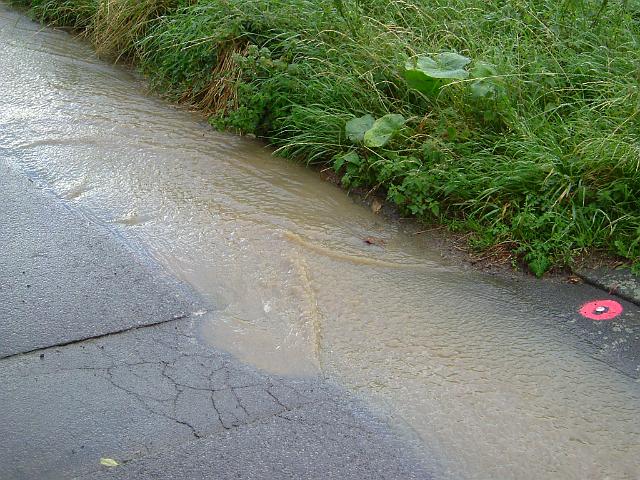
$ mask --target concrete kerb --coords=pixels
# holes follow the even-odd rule
[[[613,295],[640,306],[640,277],[632,273],[630,269],[626,268],[614,269],[603,267],[592,269],[578,269],[573,272],[586,283],[601,289],[610,295]]]

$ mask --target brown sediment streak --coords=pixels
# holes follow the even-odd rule
[[[54,139],[50,138],[18,143],[15,147],[25,150],[39,148],[37,147],[56,146],[72,146],[76,145],[85,146],[88,144],[98,144],[95,138],[87,136],[88,137],[76,138],[70,138]]]
[[[312,344],[318,367],[322,372],[322,361],[321,357],[322,339],[322,320],[316,295],[312,285],[309,268],[304,258],[299,255],[295,255],[293,262],[299,274],[301,280],[301,284],[309,304],[309,310],[308,314],[311,325],[311,332],[313,336]]]
[[[62,195],[63,198],[69,200],[73,200],[78,198],[82,195],[86,193],[92,189],[86,180],[84,180],[72,187],[63,194]]]
[[[349,262],[358,265],[365,265],[388,268],[399,269],[425,269],[429,267],[427,264],[414,264],[393,262],[367,257],[362,257],[339,252],[323,246],[315,244],[290,231],[284,231],[284,238],[318,254],[337,260]]]
[[[132,211],[127,214],[111,221],[115,223],[128,226],[132,226],[139,225],[148,221],[152,218],[150,215],[141,215],[134,211]]]

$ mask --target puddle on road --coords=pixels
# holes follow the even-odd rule
[[[175,274],[191,283],[218,307],[204,334],[214,345],[270,372],[310,376],[321,372],[391,411],[396,423],[409,426],[422,441],[425,454],[436,463],[436,479],[632,479],[640,473],[640,390],[638,382],[590,356],[568,332],[549,327],[555,320],[553,310],[530,301],[525,288],[448,264],[414,237],[355,204],[334,186],[321,182],[313,172],[270,156],[259,143],[211,131],[200,119],[144,94],[144,86],[135,76],[99,61],[85,45],[60,32],[47,31],[0,7],[0,154],[23,169],[37,174],[59,194],[100,222],[107,223],[146,248]],[[372,236],[384,240],[383,246],[365,244],[364,239]]]

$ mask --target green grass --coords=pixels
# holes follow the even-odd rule
[[[569,265],[575,257],[598,249],[627,259],[638,268],[640,261],[640,5],[639,1],[539,0],[113,0],[22,0],[41,21],[83,30],[99,51],[114,58],[125,57],[137,63],[156,88],[176,100],[191,103],[207,111],[214,126],[262,136],[283,156],[333,166],[347,187],[376,187],[404,212],[473,233],[473,245],[480,248],[509,244],[537,275],[554,265]],[[471,71],[427,91],[404,74],[407,60],[421,56],[435,57],[439,52],[456,52],[472,60],[463,68]],[[391,138],[378,143],[345,134],[346,122],[368,114],[377,119],[389,114],[402,114],[405,124],[390,131]]]

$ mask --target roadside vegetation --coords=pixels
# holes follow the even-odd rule
[[[554,265],[569,265],[575,257],[599,250],[628,259],[637,268],[640,263],[640,5],[636,0],[15,0],[43,22],[82,31],[101,54],[136,63],[159,92],[202,109],[216,128],[256,134],[275,146],[280,156],[331,166],[346,187],[375,188],[403,211],[429,222],[441,222],[454,230],[471,232],[473,248],[507,248],[539,275]]]

